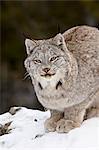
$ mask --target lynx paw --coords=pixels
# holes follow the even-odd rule
[[[54,132],[56,129],[56,121],[53,120],[53,118],[50,118],[46,120],[44,125],[46,130],[50,132]]]
[[[59,133],[66,133],[75,128],[80,126],[80,123],[77,123],[73,122],[75,121],[62,119],[58,121],[57,124],[56,131]]]

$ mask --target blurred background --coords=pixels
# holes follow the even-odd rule
[[[74,1],[53,1],[47,0],[43,1],[37,0],[20,0],[22,1],[15,0],[11,1],[7,0],[2,1],[2,0],[0,2],[0,29],[1,33],[0,44],[0,112],[1,114],[7,111],[8,111],[11,106],[25,106],[29,108],[31,108],[43,110],[43,108],[39,103],[36,97],[30,78],[27,78],[24,80],[26,69],[25,71],[24,65],[24,61],[26,57],[26,52],[24,42],[25,38],[42,39],[52,37],[56,35],[59,32],[63,33],[66,30],[74,26],[81,25],[85,25],[83,24],[94,26],[99,28],[99,1],[97,0],[88,1],[84,0]]]

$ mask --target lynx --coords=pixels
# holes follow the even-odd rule
[[[49,39],[39,40],[34,40],[26,39],[25,42],[28,57],[26,59],[24,63],[27,71],[30,76],[39,101],[45,108],[49,109],[51,113],[51,117],[45,121],[44,127],[45,125],[46,130],[51,131],[56,131],[60,133],[68,132],[72,129],[80,126],[84,119],[90,118],[95,116],[99,117],[99,31],[97,28],[86,26],[78,26],[68,30],[62,34],[60,33],[54,37]]]

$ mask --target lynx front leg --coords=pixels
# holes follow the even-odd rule
[[[51,132],[52,132],[56,130],[57,123],[62,117],[63,119],[63,113],[62,112],[58,112],[53,110],[51,112],[51,117],[45,121],[45,125],[44,123],[45,129],[46,129]]]
[[[77,107],[69,107],[71,108],[66,108],[64,114],[64,118],[58,121],[57,124],[56,131],[60,133],[68,132],[73,129],[80,126],[83,120],[85,113],[85,109],[82,109],[82,110]]]

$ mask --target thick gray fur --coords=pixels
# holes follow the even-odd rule
[[[94,116],[99,116],[99,30],[93,27],[85,26],[78,26],[68,30],[62,34],[58,34],[53,38],[45,40],[34,40],[26,39],[25,43],[28,56],[25,61],[25,66],[32,80],[38,99],[42,105],[46,108],[51,110],[51,116],[45,123],[45,127],[48,131],[67,132],[72,129],[80,126],[84,119],[90,118]]]

